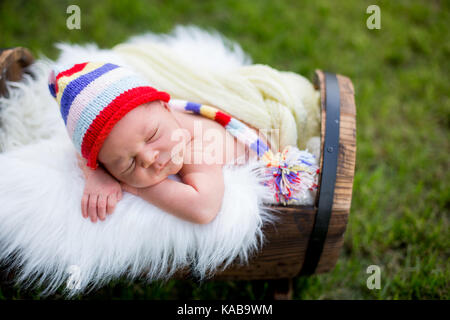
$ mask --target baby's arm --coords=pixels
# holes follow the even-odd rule
[[[129,191],[164,210],[182,219],[195,223],[202,224],[206,224],[212,221],[216,216],[221,208],[224,192],[224,183],[222,170],[222,166],[216,165],[210,165],[206,166],[197,166],[197,169],[182,175],[182,182],[166,179],[153,186],[145,188],[134,188],[134,191],[127,186],[123,190]]]

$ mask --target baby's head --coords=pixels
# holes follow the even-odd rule
[[[181,169],[184,147],[190,135],[182,129],[167,103],[170,98],[169,94],[156,90],[146,81],[129,69],[108,63],[99,63],[87,62],[74,65],[68,69],[57,74],[51,73],[49,79],[49,90],[60,105],[60,111],[70,137],[81,156],[86,159],[89,167],[96,169],[100,163],[117,179],[135,187],[148,187],[161,181],[171,174],[175,174]],[[172,134],[176,129],[180,134],[175,138]]]

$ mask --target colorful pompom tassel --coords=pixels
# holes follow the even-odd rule
[[[276,202],[284,205],[297,204],[303,204],[309,200],[318,187],[317,182],[319,170],[317,163],[316,157],[307,151],[302,151],[293,146],[286,146],[282,152],[274,153],[270,151],[265,153],[260,160],[264,166],[261,167],[267,179],[264,184],[273,190]]]

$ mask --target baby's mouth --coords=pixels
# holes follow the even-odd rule
[[[159,174],[160,174],[162,170],[166,167],[171,160],[170,158],[168,161],[161,166],[160,166],[158,171],[156,172]]]

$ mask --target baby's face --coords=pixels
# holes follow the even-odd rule
[[[165,179],[172,174],[176,174],[182,168],[186,144],[191,139],[187,129],[182,129],[174,115],[165,102],[159,100],[144,104],[128,112],[114,127],[104,142],[97,158],[115,178],[133,187],[142,188],[156,184]]]

